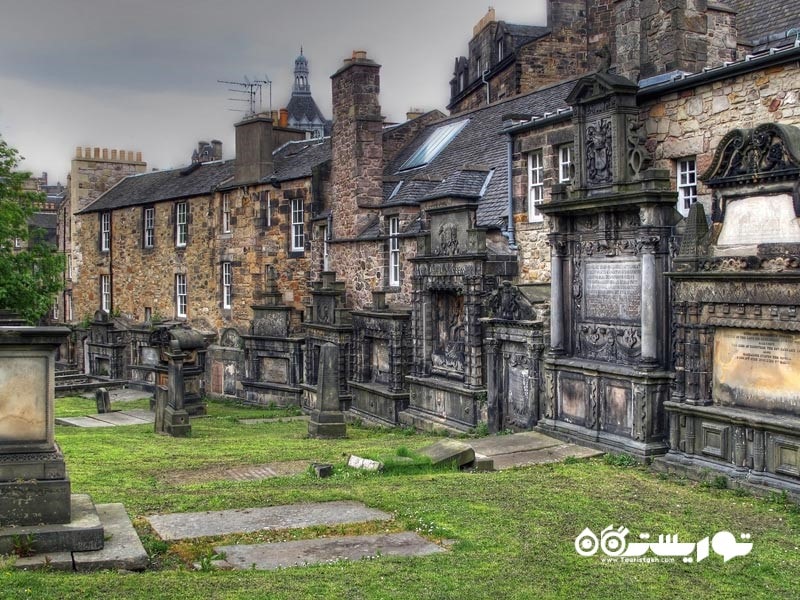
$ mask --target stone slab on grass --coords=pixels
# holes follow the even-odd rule
[[[85,552],[72,552],[75,571],[93,571],[105,569],[121,569],[135,571],[144,570],[148,564],[148,556],[123,506],[120,502],[109,504],[100,504],[96,506],[97,512],[103,524],[105,535],[104,547],[100,550]]]
[[[562,443],[555,446],[535,450],[497,455],[493,457],[495,470],[549,463],[562,461],[569,457],[584,459],[602,455],[602,451],[597,450],[573,444]]]
[[[299,416],[292,416],[268,418],[244,418],[238,419],[238,423],[247,425],[267,423],[299,421],[300,420],[307,421],[311,418],[307,415],[301,415]]]
[[[73,571],[73,560],[71,552],[56,552],[48,553],[36,554],[32,556],[16,558],[14,562],[14,567],[18,569],[36,569],[45,568],[60,571]]]
[[[524,452],[562,445],[562,441],[535,431],[530,431],[508,435],[495,435],[468,441],[477,454],[492,457],[504,454],[519,452]]]
[[[114,424],[107,422],[98,420],[92,417],[60,417],[55,419],[55,424],[86,428],[114,427]]]
[[[364,522],[391,520],[392,516],[385,512],[369,508],[360,502],[342,501],[340,502],[310,503],[247,509],[157,515],[149,516],[148,520],[155,531],[162,539],[168,541],[268,530],[290,529]]]
[[[267,570],[293,566],[300,566],[332,562],[339,560],[357,560],[368,557],[387,556],[420,556],[443,552],[442,548],[411,532],[361,536],[349,536],[252,545],[239,545],[214,547],[215,552],[224,554],[225,558],[221,565],[244,570],[250,569]]]
[[[108,423],[116,426],[125,425],[139,425],[151,423],[154,421],[152,420],[148,420],[136,417],[123,412],[110,412],[93,416],[94,419]]]
[[[433,465],[448,464],[454,462],[460,467],[472,463],[475,458],[475,453],[472,447],[468,444],[462,441],[450,439],[444,439],[436,443],[419,451],[419,453],[430,458]]]
[[[381,462],[361,457],[354,455],[350,455],[347,466],[352,468],[369,471],[379,471],[383,470],[384,466]]]
[[[155,419],[155,413],[150,411],[146,409],[125,409],[122,413],[127,415],[133,417],[143,420],[148,423],[154,423]]]

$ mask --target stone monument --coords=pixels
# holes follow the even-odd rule
[[[320,438],[341,438],[346,437],[346,426],[344,414],[341,409],[339,393],[339,379],[338,368],[339,364],[338,347],[332,343],[326,343],[321,346],[320,352],[316,399],[317,406],[312,412],[308,427],[309,436]]]
[[[675,193],[670,191],[669,172],[649,169],[649,155],[638,132],[640,126],[636,100],[637,84],[611,73],[601,72],[580,79],[567,100],[573,106],[575,133],[575,175],[573,184],[553,186],[552,201],[540,207],[551,221],[551,348],[545,361],[542,415],[537,428],[552,435],[608,450],[633,454],[641,459],[667,451],[663,404],[668,399],[672,377],[669,369],[670,345],[669,294],[664,272],[669,270],[672,228],[676,220]]]
[[[661,467],[700,477],[711,468],[742,484],[778,488],[800,497],[800,252],[800,128],[775,124],[764,124],[749,130],[733,130],[721,140],[710,169],[700,177],[714,193],[710,229],[702,205],[694,204],[672,273],[675,385],[670,401],[664,405],[669,419],[669,453],[655,464]]]
[[[70,333],[66,327],[0,327],[0,554],[11,552],[18,537],[32,536],[35,552],[45,552],[97,550],[103,547],[103,528],[94,506],[87,495],[72,495],[63,455],[54,440],[55,352]]]

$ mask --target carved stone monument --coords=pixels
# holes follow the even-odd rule
[[[103,547],[103,528],[90,499],[84,495],[72,495],[63,455],[54,440],[55,351],[69,335],[69,329],[60,327],[1,327],[0,332],[0,554],[12,551],[14,537],[32,535],[35,551],[97,550]]]
[[[544,399],[538,428],[554,435],[612,451],[622,451],[644,458],[667,451],[663,404],[668,398],[671,375],[669,371],[669,297],[664,272],[668,270],[671,247],[671,230],[677,214],[667,172],[648,169],[649,157],[638,134],[637,85],[617,75],[601,72],[579,80],[568,99],[574,110],[575,142],[575,183],[553,187],[552,201],[541,208],[551,221],[551,347],[544,369]]]
[[[341,438],[346,437],[346,426],[344,414],[341,409],[339,394],[339,364],[338,349],[336,345],[331,343],[325,343],[320,350],[317,391],[317,408],[312,412],[308,427],[309,435],[313,437],[324,438]]]
[[[657,465],[697,476],[711,468],[743,484],[772,486],[800,496],[800,251],[800,128],[766,123],[751,130],[733,130],[724,137],[716,151],[712,165],[701,178],[714,192],[710,229],[702,205],[693,205],[671,278],[674,291],[673,305],[675,386],[670,401],[665,404],[670,426],[670,451]]]

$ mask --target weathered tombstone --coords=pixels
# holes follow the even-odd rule
[[[107,413],[111,411],[110,404],[110,396],[108,390],[105,388],[99,388],[95,391],[95,395],[97,410],[98,414],[103,414]]]
[[[345,418],[340,405],[338,372],[339,362],[338,347],[331,343],[325,343],[320,350],[317,392],[316,396],[317,408],[312,412],[308,427],[309,435],[313,437],[324,438],[342,438],[346,436],[346,427]]]
[[[163,431],[174,437],[185,437],[191,433],[191,426],[188,413],[184,405],[184,384],[183,363],[188,354],[182,351],[180,343],[177,339],[172,339],[169,349],[166,353],[168,360],[168,398],[163,417]]]
[[[154,431],[157,433],[166,433],[165,428],[165,415],[168,402],[168,388],[165,386],[157,386],[155,392],[155,410]]]
[[[672,271],[675,384],[671,399],[665,406],[669,422],[669,452],[658,465],[701,478],[711,468],[741,482],[778,488],[800,497],[800,302],[800,128],[775,124],[764,124],[750,130],[733,130],[722,139],[709,169],[700,178],[714,193],[710,229],[701,204],[694,204],[687,220],[686,230]]]
[[[96,550],[103,547],[103,529],[89,496],[72,496],[63,456],[54,439],[55,353],[70,331],[62,327],[1,327],[0,332],[0,554],[12,551],[15,539],[29,535],[34,536],[34,551]]]
[[[649,156],[639,133],[638,85],[613,73],[601,72],[581,79],[566,100],[574,107],[575,145],[575,175],[573,184],[553,186],[552,201],[541,206],[551,223],[551,348],[545,361],[543,413],[537,428],[552,435],[613,451],[624,451],[643,459],[667,451],[667,435],[663,404],[668,398],[672,378],[669,368],[670,346],[669,289],[663,273],[668,270],[677,196],[670,189],[669,172],[648,168]]]

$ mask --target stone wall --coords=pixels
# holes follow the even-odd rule
[[[515,234],[519,255],[520,283],[548,282],[550,278],[550,249],[548,245],[549,221],[545,215],[542,222],[528,223],[528,153],[542,149],[544,169],[544,202],[549,202],[551,198],[552,186],[558,183],[558,150],[561,145],[571,143],[573,138],[572,123],[568,120],[539,129],[535,129],[521,134],[515,140],[512,169],[514,208]]]
[[[796,64],[792,63],[746,74],[738,78],[719,81],[644,101],[641,105],[641,113],[648,139],[648,148],[654,152],[655,167],[670,170],[674,180],[676,159],[691,156],[697,156],[697,174],[702,174],[711,163],[714,151],[724,135],[734,128],[750,128],[760,123],[775,122],[794,124],[800,122],[800,93],[798,89],[798,75]],[[698,186],[698,197],[709,211],[711,204],[711,192],[700,182]]]

